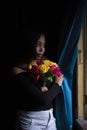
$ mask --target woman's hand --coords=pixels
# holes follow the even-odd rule
[[[60,77],[56,76],[55,77],[55,83],[56,83],[60,86],[61,86],[64,79],[64,77],[63,73]]]
[[[44,92],[48,91],[48,88],[46,86],[42,86],[44,87],[41,87],[41,91]]]

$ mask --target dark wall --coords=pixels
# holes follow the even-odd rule
[[[65,13],[70,4],[69,0],[64,1],[62,0],[58,4],[56,3],[50,2],[48,5],[46,2],[40,1],[42,2],[38,4],[37,1],[35,4],[35,2],[31,4],[17,3],[10,3],[3,8],[3,18],[2,16],[3,24],[2,23],[3,30],[3,34],[0,50],[0,61],[1,59],[0,65],[1,67],[0,68],[1,86],[1,94],[2,92],[1,101],[1,118],[2,126],[7,130],[7,129],[12,130],[13,129],[12,127],[14,114],[11,109],[13,101],[9,101],[9,94],[10,90],[8,84],[8,75],[9,69],[19,57],[24,55],[28,50],[31,43],[31,37],[33,32],[38,31],[42,31],[46,32],[47,36],[47,51],[46,53],[49,58],[53,60],[57,61],[58,47],[62,25],[64,19]]]
[[[13,108],[12,104],[15,102],[11,101],[9,84],[8,83],[8,78],[9,68],[14,64],[17,59],[25,54],[29,47],[31,40],[31,36],[34,31],[45,31],[47,35],[48,39],[47,40],[47,48],[48,52],[47,53],[48,57],[53,58],[55,59],[56,55],[56,52],[58,39],[58,37],[56,41],[56,37],[59,35],[60,29],[61,20],[60,19],[64,16],[60,14],[64,11],[61,10],[64,8],[59,8],[59,9],[44,5],[43,7],[35,6],[32,5],[32,7],[22,5],[22,6],[17,5],[15,6],[10,6],[10,5],[6,7],[3,12],[3,31],[4,31],[0,49],[0,61],[1,59],[0,66],[0,73],[1,81],[0,83],[2,84],[1,89],[1,94],[2,92],[1,99],[1,120],[2,128],[7,130],[11,130],[15,129],[13,127],[14,117],[15,117]]]

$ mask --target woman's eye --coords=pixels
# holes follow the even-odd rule
[[[38,40],[37,47],[45,47],[45,43],[43,43],[39,41]]]

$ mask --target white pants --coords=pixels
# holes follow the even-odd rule
[[[41,111],[30,112],[22,111],[18,110],[17,112],[16,125],[16,130],[57,130],[54,116],[53,115],[53,109],[49,109],[51,110]]]

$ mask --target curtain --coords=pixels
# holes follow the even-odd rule
[[[72,85],[73,83],[74,69],[76,62],[78,51],[78,42],[81,30],[83,23],[85,11],[85,8],[87,4],[87,2],[86,0],[84,1],[81,0],[77,2],[73,11],[73,13],[72,18],[70,13],[71,9],[73,9],[71,5],[69,7],[66,11],[66,14],[63,21],[62,26],[60,37],[59,49],[58,53],[59,51],[58,63],[61,68],[64,75],[64,80],[62,86],[62,93],[56,97],[55,104],[55,111],[54,111],[56,119],[57,125],[58,130],[72,130],[73,126],[73,119],[72,102],[72,87],[75,87]],[[74,2],[73,4],[75,4]],[[71,18],[71,22],[70,20]],[[65,40],[62,40],[63,39]]]

